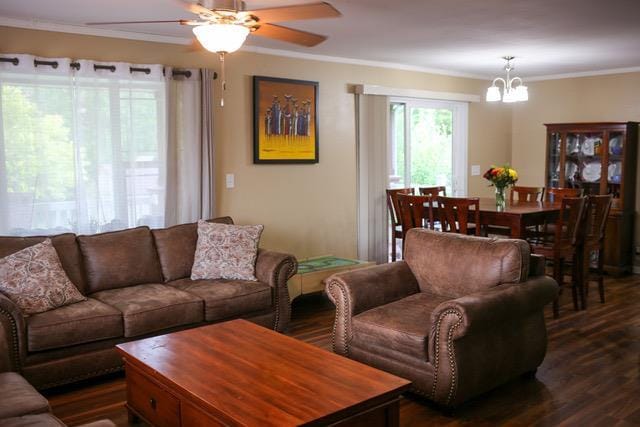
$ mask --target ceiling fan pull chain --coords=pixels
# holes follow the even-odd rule
[[[225,53],[220,51],[219,56],[221,64],[221,97],[220,106],[224,108],[224,96],[226,89],[225,68]]]

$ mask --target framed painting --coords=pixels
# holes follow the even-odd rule
[[[262,164],[275,163],[319,163],[319,148],[317,119],[318,97],[318,82],[257,76],[253,76],[254,113],[254,163]]]

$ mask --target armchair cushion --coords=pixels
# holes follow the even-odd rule
[[[64,423],[57,418],[50,414],[46,413],[47,414],[29,415],[9,418],[0,420],[3,427],[67,427]]]
[[[204,318],[203,301],[197,296],[163,284],[147,284],[117,289],[112,289],[93,294],[90,296],[118,309],[123,315],[125,337],[133,337],[169,328],[201,322]]]
[[[426,293],[420,292],[394,302],[377,307],[355,316],[352,321],[353,329],[352,345],[376,353],[387,355],[389,350],[396,351],[427,362],[427,351],[429,335],[431,328],[431,313],[446,298]]]
[[[405,260],[418,282],[421,291],[456,298],[506,283],[517,283],[528,279],[530,250],[529,246],[525,241],[512,239],[494,239],[439,232],[415,228],[407,233],[405,244]]]
[[[69,305],[53,310],[27,317],[28,349],[32,352],[64,347],[111,338],[123,337],[123,324],[122,313],[116,309],[95,299],[90,298],[85,301]]]
[[[272,302],[272,288],[268,285],[261,282],[233,280],[202,280],[181,279],[166,284],[185,292],[193,294],[205,301],[205,321],[215,321],[235,316],[270,309]]]
[[[35,390],[25,379],[15,372],[5,372],[0,374],[0,424],[4,425],[4,418],[16,417],[29,414],[37,414],[49,412],[49,405],[46,399]]]

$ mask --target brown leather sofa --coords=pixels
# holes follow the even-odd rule
[[[522,240],[492,239],[438,232],[422,229],[413,229],[408,232],[405,244],[405,260],[333,275],[327,281],[327,293],[336,306],[333,343],[335,352],[411,380],[414,391],[442,405],[454,406],[523,374],[534,372],[545,357],[547,340],[543,308],[557,296],[558,286],[554,280],[544,275],[544,259],[531,255],[528,244]]]
[[[35,387],[41,389],[72,382],[122,369],[122,362],[114,348],[115,344],[196,326],[241,317],[278,331],[286,330],[290,319],[290,302],[286,281],[297,271],[297,261],[290,255],[259,249],[256,265],[257,282],[228,280],[189,280],[197,239],[197,224],[191,223],[163,229],[138,228],[87,236],[63,234],[51,238],[69,278],[88,300],[30,316],[24,316],[11,300],[0,294],[0,367],[5,365],[5,370],[19,372]],[[45,237],[0,237],[0,258],[42,241]],[[231,217],[223,217],[211,221],[232,223]]]

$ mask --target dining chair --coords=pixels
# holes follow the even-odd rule
[[[392,261],[396,261],[397,256],[396,241],[398,239],[402,239],[403,235],[400,221],[397,197],[398,194],[409,194],[413,195],[415,190],[412,188],[401,188],[397,189],[386,189],[387,205],[390,218],[390,224],[391,240],[392,246],[391,251]]]
[[[578,299],[578,292],[584,292],[584,278],[583,269],[576,266],[583,266],[584,229],[586,197],[572,198],[566,197],[561,200],[561,206],[558,218],[555,224],[555,235],[553,239],[545,240],[539,240],[531,244],[532,253],[544,256],[548,260],[553,260],[553,276],[559,285],[561,294],[563,287],[564,269],[565,261],[572,261],[572,290],[573,302],[575,310],[579,310]],[[555,318],[559,317],[559,294],[553,302],[553,314]]]
[[[576,198],[583,196],[583,188],[568,188],[552,187],[548,187],[544,189],[544,200],[552,202],[560,202],[563,198],[567,197]]]
[[[440,196],[436,198],[442,231],[464,234],[471,234],[480,235],[480,211],[479,198],[466,198],[444,197]],[[472,222],[468,222],[471,215],[473,219]]]
[[[512,186],[510,192],[510,201],[513,202],[517,200],[520,201],[529,201],[527,202],[543,201],[544,187],[538,187],[516,186]]]
[[[419,187],[419,191],[420,195],[426,195],[434,197],[442,196],[446,197],[446,187],[444,186],[433,186],[429,187]]]
[[[586,215],[584,235],[584,252],[585,292],[581,295],[582,299],[582,307],[586,309],[590,281],[594,281],[598,283],[599,294],[601,303],[605,303],[604,284],[604,241],[607,221],[613,198],[611,194],[607,195],[589,195],[586,204]],[[595,264],[594,268],[591,268],[591,254],[596,252]]]
[[[398,194],[397,197],[399,209],[399,216],[401,224],[403,243],[408,231],[412,228],[425,228],[434,229],[433,200],[432,196],[420,195]]]

